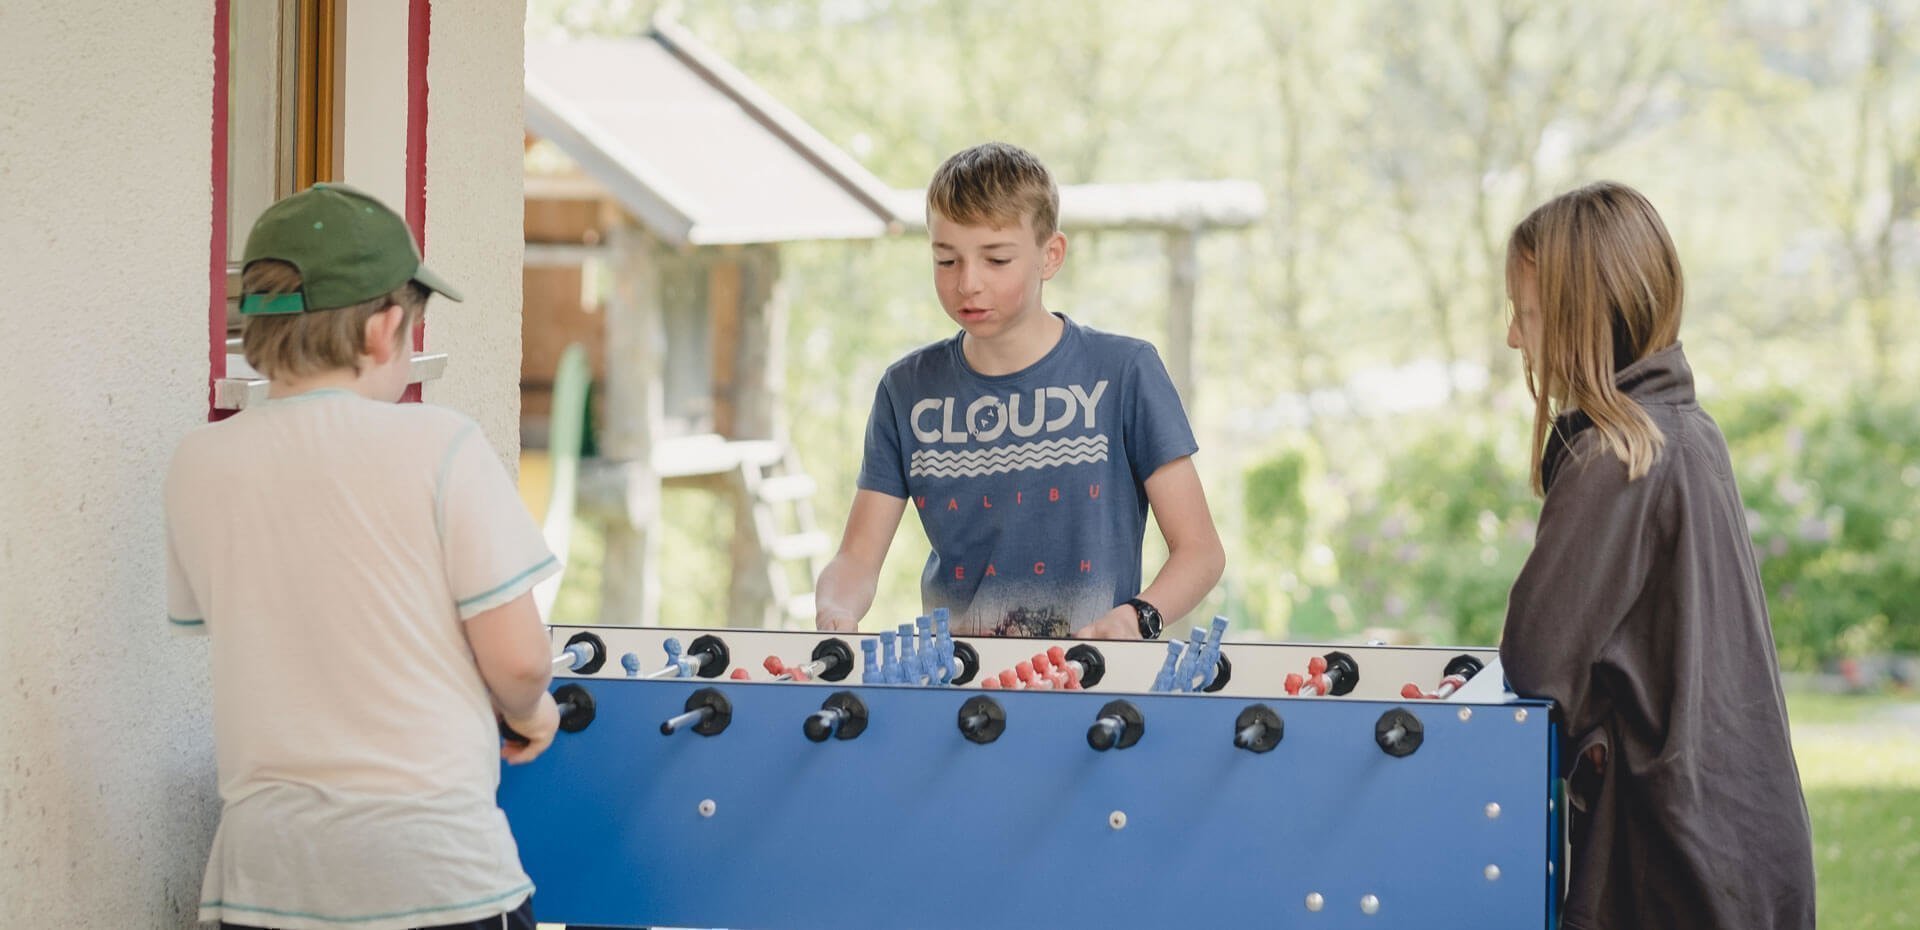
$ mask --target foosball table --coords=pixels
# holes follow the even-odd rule
[[[553,626],[555,690],[564,730],[537,761],[504,769],[499,798],[534,883],[539,919],[579,927],[724,927],[739,930],[879,930],[1002,927],[1552,927],[1563,876],[1556,731],[1550,705],[1505,692],[1494,649],[1225,642],[1222,619],[1178,643],[949,637],[938,615],[882,634]]]

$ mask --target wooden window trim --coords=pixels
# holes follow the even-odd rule
[[[284,56],[290,52],[295,66],[280,65],[276,143],[281,148],[273,198],[277,200],[321,182],[339,180],[344,130],[344,68],[345,56],[342,0],[276,0],[280,5],[280,46]],[[237,301],[240,290],[242,266],[229,258],[226,264],[227,330],[230,335],[238,332]],[[231,256],[247,229],[230,228],[227,255]],[[234,41],[229,31],[220,40]]]
[[[340,28],[339,0],[291,0],[297,8],[298,34],[294,40],[298,49],[296,77],[298,102],[295,115],[294,149],[297,165],[294,191],[303,190],[316,182],[337,180],[344,112],[338,103],[343,98],[344,29]]]

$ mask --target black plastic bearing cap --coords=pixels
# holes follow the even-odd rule
[[[1451,659],[1444,668],[1444,676],[1451,676],[1458,675],[1464,680],[1469,680],[1485,666],[1480,659],[1468,654],[1461,654]]]
[[[1360,678],[1357,662],[1348,654],[1338,651],[1328,653],[1325,657],[1328,667],[1326,672],[1331,684],[1330,693],[1335,696],[1343,696],[1353,691]]]
[[[1089,644],[1078,644],[1067,650],[1064,656],[1066,660],[1080,663],[1082,667],[1080,682],[1081,688],[1093,688],[1104,678],[1105,666],[1104,657],[1097,648]]]
[[[708,711],[701,720],[691,728],[692,732],[704,736],[712,736],[721,733],[731,724],[731,704],[722,692],[714,688],[703,688],[691,693],[684,705],[684,710],[690,712],[703,709]],[[663,724],[663,733],[667,732]]]
[[[1409,756],[1419,749],[1424,740],[1424,729],[1418,718],[1403,708],[1395,707],[1383,713],[1376,723],[1375,732],[1376,743],[1388,755],[1398,758]]]
[[[1113,749],[1126,749],[1138,743],[1144,732],[1144,717],[1134,705],[1124,700],[1115,700],[1103,706],[1095,722],[1088,730],[1087,741],[1091,748],[1103,752]]]
[[[962,666],[950,683],[954,685],[964,685],[972,681],[980,671],[980,661],[976,648],[964,641],[954,640],[953,645],[954,655]]]
[[[587,661],[571,670],[578,675],[590,675],[598,671],[605,663],[607,652],[604,642],[594,633],[582,630],[568,639],[566,645],[570,647],[578,643],[586,643],[592,648],[592,654]]]
[[[821,671],[817,677],[828,682],[838,682],[847,678],[853,670],[854,658],[852,649],[845,641],[838,638],[829,638],[817,643],[811,655],[811,659],[816,662],[830,658],[834,660],[831,665]]]
[[[573,733],[582,731],[592,723],[596,714],[595,702],[590,692],[583,686],[576,684],[566,684],[555,690],[553,694],[560,716],[559,729],[564,732]]]
[[[712,634],[703,634],[692,641],[686,652],[687,656],[706,656],[696,675],[705,678],[718,678],[727,670],[730,660],[730,654],[725,642]]]
[[[969,698],[961,707],[958,716],[958,725],[961,733],[968,740],[977,744],[993,743],[1005,731],[1006,719],[1005,711],[997,701],[984,695]]]
[[[1214,678],[1200,689],[1205,693],[1216,693],[1225,688],[1231,678],[1232,670],[1232,665],[1227,655],[1223,651],[1217,655]]]
[[[1253,704],[1244,709],[1237,717],[1234,724],[1234,746],[1257,754],[1272,751],[1284,738],[1284,720],[1266,704]],[[1256,730],[1251,734],[1247,733],[1251,729]]]

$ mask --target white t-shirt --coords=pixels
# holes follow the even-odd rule
[[[476,920],[514,908],[532,891],[496,796],[499,742],[491,702],[461,625],[464,620],[514,599],[560,569],[476,423],[443,407],[383,404],[341,390],[319,390],[266,403],[189,433],[176,452],[164,484],[169,562],[168,615],[175,630],[210,634],[219,787],[224,806],[202,889],[201,919],[304,930],[380,930]]]

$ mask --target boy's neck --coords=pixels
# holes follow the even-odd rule
[[[369,399],[380,400],[376,395],[377,390],[364,375],[364,371],[358,374],[349,369],[337,369],[300,378],[277,378],[269,380],[268,399],[280,399],[323,390],[337,390],[358,394]]]
[[[1043,307],[1038,307],[1021,324],[1001,332],[990,338],[982,338],[969,333],[962,340],[962,351],[969,366],[980,375],[997,376],[1013,374],[1032,366],[1050,353],[1064,335],[1065,322]]]

